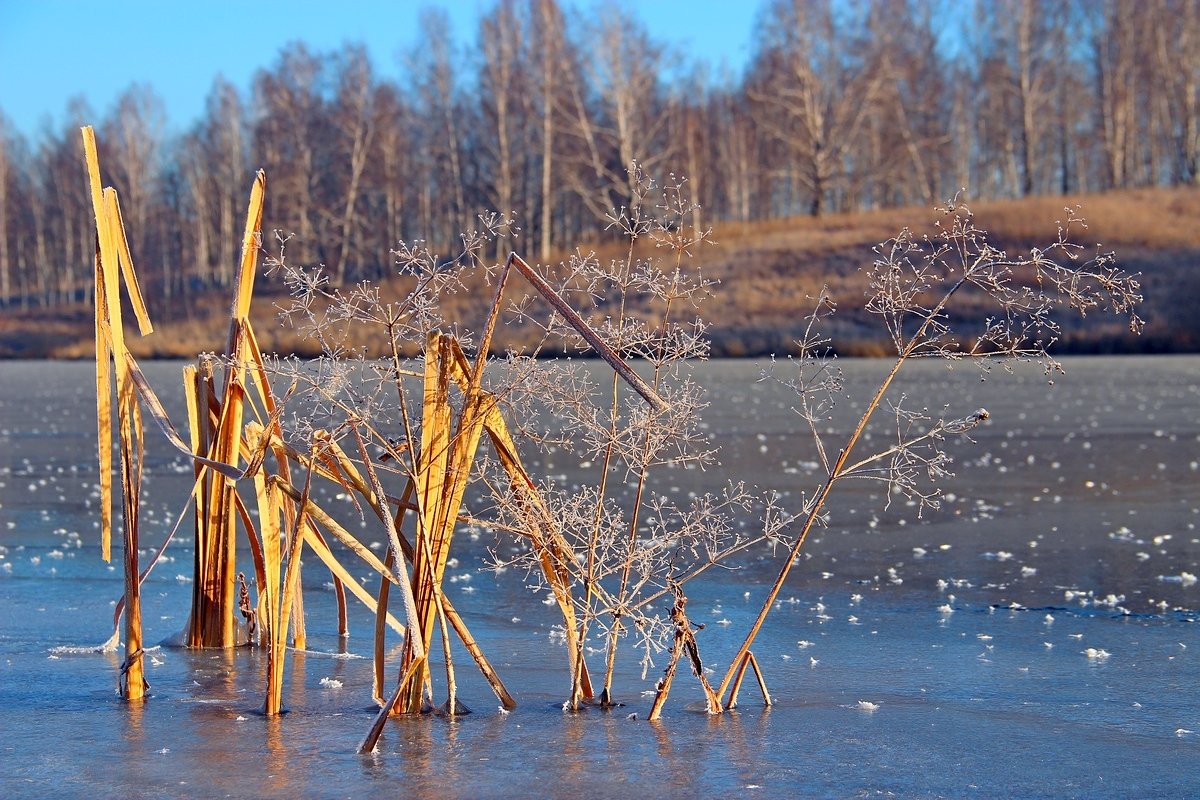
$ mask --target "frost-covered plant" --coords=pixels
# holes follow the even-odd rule
[[[827,443],[823,424],[842,392],[842,378],[826,340],[819,332],[821,320],[835,312],[835,305],[824,292],[818,297],[801,340],[793,376],[784,381],[799,395],[798,413],[807,425],[825,476],[793,521],[798,529],[784,563],[751,628],[724,677],[717,695],[730,691],[727,707],[733,702],[754,641],[812,527],[823,519],[824,502],[835,485],[852,478],[883,482],[887,501],[896,493],[916,502],[919,510],[938,505],[941,481],[950,475],[951,459],[942,447],[948,436],[965,436],[990,416],[984,408],[968,413],[930,415],[927,411],[905,408],[903,398],[885,403],[886,395],[906,362],[911,358],[976,359],[985,375],[995,366],[1009,367],[1018,360],[1040,363],[1048,377],[1063,371],[1049,351],[1061,332],[1058,312],[1072,310],[1083,316],[1093,310],[1127,316],[1130,330],[1138,334],[1143,325],[1135,310],[1141,300],[1139,280],[1117,269],[1113,253],[1099,251],[1084,259],[1084,247],[1071,239],[1072,229],[1084,225],[1073,208],[1058,225],[1057,237],[1045,247],[1014,255],[992,244],[967,207],[954,200],[937,210],[935,233],[919,236],[907,229],[875,248],[876,258],[866,274],[869,279],[867,309],[881,318],[896,350],[896,359],[846,440],[834,451]],[[890,415],[890,444],[871,455],[854,457],[855,448],[873,417],[885,404]],[[981,330],[966,338],[955,321],[961,307],[990,309]]]
[[[456,346],[486,348],[496,324],[540,329],[539,340],[525,352],[492,359],[478,374],[483,394],[494,403],[518,447],[570,452],[595,478],[585,487],[563,487],[544,477],[515,482],[512,459],[506,452],[474,459],[471,521],[497,530],[505,539],[494,551],[496,567],[524,567],[533,586],[551,591],[563,606],[572,675],[568,708],[593,700],[610,705],[619,644],[630,637],[642,654],[643,673],[679,632],[680,618],[663,599],[681,598],[685,583],[766,538],[779,538],[782,515],[774,498],[759,501],[744,484],[731,484],[720,492],[689,497],[664,486],[663,471],[699,469],[713,463],[714,452],[700,425],[705,390],[691,375],[691,364],[708,356],[706,328],[695,313],[711,286],[687,261],[712,235],[693,224],[697,210],[686,194],[686,181],[671,176],[661,188],[635,165],[631,170],[632,197],[628,206],[610,212],[609,228],[624,236],[623,256],[606,260],[578,251],[561,264],[534,271],[514,256],[502,265],[487,261],[488,244],[511,229],[510,221],[497,216],[482,217],[480,230],[464,236],[462,253],[443,261],[420,245],[401,244],[394,252],[407,293],[393,302],[382,287],[364,283],[347,290],[329,288],[321,271],[292,267],[281,252],[270,264],[292,291],[282,316],[323,347],[316,362],[280,361],[273,367],[302,388],[292,394],[287,430],[297,445],[314,440],[368,442],[383,459],[375,464],[346,446],[358,471],[376,473],[385,481],[421,482],[429,383],[422,401],[407,385],[422,375],[404,359],[421,351],[436,331],[452,331]],[[484,331],[473,331],[442,312],[446,296],[486,282],[495,286],[495,298]],[[575,359],[538,359],[541,352],[601,354],[615,368],[610,381]],[[595,644],[605,654],[602,687],[593,689],[586,658]],[[384,342],[384,359],[374,358],[349,343],[361,340],[364,327]],[[753,515],[755,506],[765,506],[766,526],[749,533],[733,519]],[[474,390],[450,396],[456,418],[465,420]],[[536,291],[520,291],[508,276],[515,263]],[[625,361],[644,364],[644,378],[633,374]]]
[[[280,361],[275,368],[304,389],[293,393],[289,430],[296,442],[353,440],[351,461],[386,495],[389,481],[421,482],[430,393],[428,352],[423,399],[406,384],[423,376],[405,360],[452,330],[452,348],[477,349],[473,368],[462,351],[456,379],[445,378],[458,428],[443,444],[450,451],[492,405],[505,422],[500,444],[511,434],[516,448],[570,454],[591,477],[578,487],[526,474],[504,446],[461,467],[471,471],[470,520],[499,532],[493,566],[524,570],[532,587],[550,593],[563,609],[571,676],[568,709],[593,701],[611,706],[618,649],[628,639],[640,650],[644,676],[657,654],[671,647],[670,662],[653,709],[660,710],[677,662],[686,652],[697,670],[700,651],[684,610],[687,582],[765,542],[788,553],[777,578],[717,692],[706,687],[712,713],[733,706],[745,669],[759,670],[750,649],[811,528],[825,519],[824,503],[835,485],[849,479],[879,481],[886,497],[905,496],[923,510],[936,507],[952,462],[944,447],[947,438],[967,435],[989,417],[985,409],[937,413],[911,409],[888,391],[909,358],[977,359],[985,373],[998,364],[1037,360],[1049,376],[1062,370],[1048,352],[1059,334],[1059,309],[1125,313],[1137,331],[1138,281],[1116,269],[1108,252],[1084,260],[1069,231],[1080,222],[1072,211],[1048,247],[1013,256],[989,243],[967,209],[953,202],[942,209],[934,235],[917,236],[906,230],[878,247],[870,270],[867,309],[880,317],[896,348],[896,359],[847,439],[835,449],[827,442],[826,421],[845,387],[821,323],[837,309],[825,292],[816,299],[788,384],[794,391],[825,476],[794,512],[739,482],[700,496],[679,491],[674,470],[701,470],[715,463],[715,453],[701,426],[706,394],[692,367],[707,356],[706,327],[695,311],[712,286],[687,261],[711,234],[692,225],[696,209],[686,195],[686,182],[672,177],[660,188],[634,166],[630,205],[610,212],[609,227],[625,238],[622,256],[607,259],[578,251],[560,264],[534,270],[514,255],[504,265],[487,261],[488,245],[512,225],[500,216],[483,217],[480,230],[464,236],[461,254],[443,261],[420,245],[401,244],[394,253],[407,291],[395,301],[370,283],[339,291],[328,287],[319,272],[292,268],[282,256],[273,262],[294,294],[284,314],[322,344],[324,355],[313,364]],[[476,332],[442,312],[446,297],[483,283],[496,286],[485,328]],[[498,324],[538,329],[538,340],[523,353],[488,359],[487,349]],[[853,451],[882,407],[892,433],[883,447],[865,456]],[[966,339],[955,317],[984,303],[992,309],[981,330]],[[597,353],[615,368],[610,376],[574,359],[538,359],[541,353]],[[382,360],[349,346],[353,333],[366,327],[385,344]],[[587,656],[598,651],[604,659],[602,684],[593,687]],[[536,291],[515,291],[508,279],[514,263]],[[761,520],[756,528],[739,524],[749,517]],[[626,362],[645,365],[639,377]]]
[[[612,685],[619,642],[628,635],[642,654],[643,675],[678,631],[665,598],[680,594],[687,581],[779,531],[770,525],[750,534],[733,520],[752,515],[760,504],[774,508],[774,499],[760,500],[745,485],[733,482],[720,492],[679,498],[662,486],[663,471],[704,469],[716,456],[699,423],[706,404],[704,386],[692,378],[693,363],[707,356],[706,326],[694,313],[711,285],[685,262],[710,236],[710,230],[689,227],[697,209],[686,196],[686,183],[671,176],[661,189],[635,167],[630,177],[635,188],[630,206],[610,212],[608,225],[627,241],[623,256],[602,261],[593,254],[574,254],[562,267],[557,290],[587,312],[608,344],[624,358],[643,360],[649,368],[648,384],[666,401],[666,408],[656,409],[624,388],[617,376],[606,382],[576,361],[543,362],[534,370],[522,360],[510,359],[508,365],[528,383],[524,396],[532,403],[519,416],[538,422],[521,428],[527,440],[549,450],[564,450],[578,459],[594,478],[584,487],[560,487],[546,480],[540,488],[549,505],[556,530],[570,545],[576,559],[567,565],[582,608],[576,635],[565,637],[579,649],[575,662],[585,666],[587,652],[598,639],[605,656],[603,683],[595,697],[601,705],[613,704]],[[527,507],[504,490],[504,481],[493,481],[495,508],[503,527],[516,529],[530,524]],[[544,326],[545,344],[569,352],[580,344],[574,331],[552,316]],[[532,549],[513,555],[500,548],[495,552],[497,567],[522,566],[538,585],[538,553]],[[584,666],[574,674],[569,708],[577,708],[594,694]],[[526,305],[517,314],[532,313]]]

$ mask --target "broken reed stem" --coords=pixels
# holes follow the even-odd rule
[[[768,706],[772,705],[772,700],[768,691],[764,676],[755,657],[752,653],[748,653],[747,657],[753,670],[763,697],[764,705]]]
[[[386,614],[390,590],[390,584],[389,575],[381,575],[378,589],[374,631],[373,670],[373,695],[376,703],[382,706],[384,702],[383,694],[384,688],[386,623],[384,618]],[[394,568],[396,554],[389,545],[384,562],[385,566],[389,571]]]
[[[753,652],[747,651],[737,664],[736,673],[731,686],[729,700],[723,709],[719,705],[719,695],[717,695],[718,705],[717,711],[709,713],[719,713],[721,710],[734,708],[737,704],[737,697],[744,679],[745,672],[748,667],[752,668],[758,682],[765,706],[771,706],[772,702],[762,673]]]
[[[670,614],[675,631],[670,660],[658,685],[648,720],[654,721],[660,718],[676,673],[678,663],[684,654],[688,655],[692,671],[700,683],[705,693],[707,710],[711,714],[720,713],[720,700],[708,681],[700,658],[698,646],[692,624],[686,614],[687,598],[680,584],[670,580],[669,589],[675,596],[675,601]]]
[[[200,646],[229,648],[235,645],[236,509],[235,497],[236,487],[221,477],[213,476],[202,530],[197,532],[197,546],[203,541],[207,550],[206,572],[201,576],[205,590],[202,596],[203,606],[198,615],[205,623]],[[242,429],[244,392],[240,380],[228,377],[223,398],[211,458],[236,468],[239,458]]]
[[[370,729],[356,750],[360,755],[373,752],[382,733],[390,714],[416,673],[422,667],[422,662],[418,660],[413,662],[401,676],[391,696],[377,714]]]
[[[193,568],[192,609],[189,619],[186,642],[189,647],[199,647],[203,641],[206,627],[204,594],[206,589],[202,576],[208,575],[207,538],[200,538],[208,512],[208,504],[213,473],[202,465],[199,460],[193,460],[193,466],[198,488],[193,514],[195,531]],[[211,418],[209,408],[212,390],[212,374],[211,363],[201,358],[197,366],[184,368],[185,395],[187,402],[191,448],[195,457],[208,456],[213,439],[210,424]]]
[[[442,611],[443,607],[440,586],[437,592],[439,602],[438,609],[438,618],[443,647],[447,685],[447,693],[448,697],[445,712],[447,716],[455,716],[457,712],[457,688],[454,671],[450,637],[445,615]]]
[[[334,576],[332,580],[334,585],[338,614],[338,634],[340,638],[345,639],[349,637],[349,627],[347,601],[345,586],[344,582],[340,577]]]
[[[683,653],[684,641],[681,632],[677,630],[674,639],[668,663],[663,676],[657,685],[653,702],[647,718],[649,722],[660,719],[662,710],[667,700],[676,672],[678,663]]]
[[[128,700],[137,700],[144,696],[148,688],[144,675],[139,564],[139,519],[140,495],[143,461],[143,443],[140,419],[135,400],[127,398],[120,404],[121,428],[121,455],[123,491],[124,571],[126,606],[125,612],[126,658],[122,670],[121,694]]]
[[[112,463],[111,454],[112,418],[110,356],[116,373],[118,431],[123,495],[122,518],[123,523],[126,656],[121,668],[121,695],[130,700],[142,699],[148,687],[144,677],[140,591],[140,574],[138,566],[140,495],[143,462],[143,432],[135,388],[131,379],[119,293],[122,278],[143,335],[152,331],[128,247],[115,189],[102,187],[94,130],[85,126],[81,131],[96,228],[95,299],[98,434],[101,492],[102,554],[106,561],[111,558]]]
[[[659,413],[664,413],[670,409],[669,404],[636,373],[570,305],[516,253],[511,253],[508,263],[515,265],[526,279],[572,326],[619,375]]]

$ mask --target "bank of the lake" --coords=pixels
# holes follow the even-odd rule
[[[717,224],[710,245],[699,246],[683,265],[714,282],[710,299],[695,311],[709,323],[714,357],[742,357],[793,353],[813,298],[824,286],[838,304],[838,313],[826,324],[834,346],[843,355],[873,356],[890,352],[884,327],[864,309],[866,282],[861,270],[872,263],[874,246],[908,228],[928,231],[934,219],[933,209],[916,207],[740,224]],[[1148,322],[1141,336],[1132,336],[1119,319],[1092,314],[1082,321],[1070,313],[1061,317],[1064,329],[1058,348],[1063,353],[1183,353],[1200,351],[1200,268],[1200,189],[1148,189],[1059,197],[1039,197],[983,204],[974,209],[978,225],[992,234],[994,243],[1018,253],[1045,247],[1056,238],[1056,225],[1069,205],[1087,220],[1087,228],[1077,225],[1071,234],[1083,245],[1082,257],[1113,250],[1122,271],[1140,274],[1145,301],[1139,312]],[[146,288],[150,316],[159,330],[148,338],[131,337],[130,346],[138,356],[189,358],[202,351],[221,351],[228,327],[229,289],[197,289],[184,296],[165,296],[149,284]],[[15,302],[0,310],[0,358],[90,358],[93,351],[93,321],[86,301],[27,308]],[[267,275],[258,278],[253,313],[255,329],[263,350],[316,356],[318,346],[276,320],[276,305],[285,301],[282,285]],[[448,318],[467,324],[484,314],[493,292],[481,286],[445,299]],[[503,325],[497,333],[497,351],[528,346],[540,338],[532,326]],[[992,307],[974,309],[960,305],[954,330],[965,339],[977,334]],[[585,243],[579,251],[607,258],[625,255],[615,243]],[[403,297],[404,285],[397,279],[382,282],[383,297]],[[381,346],[371,330],[350,344],[369,349]],[[643,255],[662,256],[649,245]]]

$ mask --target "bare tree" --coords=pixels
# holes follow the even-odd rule
[[[409,203],[409,195],[416,180],[417,167],[414,163],[416,156],[416,146],[413,135],[416,124],[412,111],[395,85],[381,82],[376,88],[373,103],[376,112],[377,128],[374,140],[375,150],[370,162],[375,166],[369,172],[377,200],[376,219],[370,227],[382,237],[377,245],[384,253],[405,236],[404,223],[408,209],[418,207],[416,202]]]
[[[316,170],[320,119],[324,111],[321,90],[323,72],[321,60],[302,43],[285,46],[273,70],[259,72],[254,79],[254,96],[260,115],[254,126],[253,151],[272,179],[276,201],[272,204],[268,228],[272,227],[297,234],[296,257],[319,261],[317,210],[314,206],[316,183],[320,177]]]
[[[49,305],[51,301],[53,264],[49,243],[50,233],[50,215],[52,211],[48,190],[43,180],[34,176],[32,190],[27,197],[28,208],[31,216],[33,241],[33,289],[36,293],[40,303]]]
[[[676,174],[688,176],[688,190],[697,205],[690,220],[698,229],[703,227],[704,209],[716,207],[710,189],[709,177],[716,159],[710,155],[711,135],[705,118],[708,111],[703,89],[705,82],[704,70],[699,67],[694,67],[687,75],[679,80],[667,99],[668,140],[675,143],[675,153],[670,163]]]
[[[330,271],[333,280],[361,278],[361,267],[351,270],[350,263],[357,253],[361,227],[357,212],[364,174],[377,128],[374,85],[375,81],[366,51],[362,46],[346,46],[339,55],[336,70],[336,92],[331,110],[331,119],[335,138],[334,157],[341,168],[330,170],[336,177],[338,193],[342,198],[340,219],[333,234],[340,243],[337,258]]]
[[[1043,160],[1043,147],[1049,140],[1048,125],[1055,100],[1054,88],[1061,76],[1055,72],[1055,47],[1062,43],[1056,27],[1064,18],[1058,11],[1064,4],[1059,0],[1006,0],[993,3],[980,3],[982,30],[989,32],[994,49],[990,56],[995,62],[994,77],[1004,82],[1007,87],[997,89],[1008,92],[1013,117],[1003,121],[1014,134],[1019,176],[1019,195],[1028,196],[1038,187]]]
[[[422,231],[437,242],[450,242],[467,224],[467,210],[460,103],[454,66],[457,58],[452,47],[449,20],[444,11],[428,10],[421,15],[420,38],[423,44],[415,53],[410,66],[414,75],[416,100],[422,124],[419,152],[424,175],[421,181]]]
[[[565,25],[561,8],[556,0],[530,0],[534,47],[532,52],[538,84],[537,97],[539,102],[541,163],[540,168],[540,215],[538,229],[540,257],[544,260],[550,259],[553,237],[553,215],[556,207],[555,154],[557,132],[562,126],[560,118],[566,105],[562,98],[563,87],[559,77],[565,68],[566,60],[564,55]]]
[[[10,124],[4,115],[0,113],[0,305],[6,305],[11,302],[12,293],[10,253],[9,248],[9,204],[10,164],[9,157],[12,147],[9,128]]]
[[[160,190],[163,171],[166,121],[165,108],[161,99],[149,85],[134,84],[121,94],[102,128],[101,141],[106,142],[104,162],[112,168],[112,179],[122,199],[122,211],[130,237],[130,245],[135,262],[140,258],[148,258],[154,219],[153,210]],[[175,285],[171,275],[165,273],[171,266],[163,262],[160,287],[165,297],[170,297]]]
[[[924,0],[894,0],[872,3],[866,24],[870,33],[870,57],[880,72],[878,111],[867,120],[863,151],[856,160],[862,164],[852,177],[853,195],[870,206],[918,203],[931,204],[944,193],[942,166],[948,161],[949,137],[947,122],[952,118],[950,82],[945,61],[937,53],[937,36],[933,27],[934,7]]]
[[[1139,90],[1137,75],[1136,10],[1131,3],[1113,1],[1095,4],[1093,8],[1102,16],[1102,24],[1097,27],[1094,36],[1095,58],[1099,100],[1098,119],[1105,160],[1106,185],[1110,187],[1123,187],[1129,184],[1132,172],[1136,119],[1136,95]]]
[[[242,101],[235,87],[219,75],[215,80],[206,102],[206,112],[203,135],[210,179],[214,185],[217,220],[214,280],[219,286],[228,286],[233,280],[237,254],[237,228],[240,202],[251,173],[248,157],[249,139],[245,112]]]
[[[768,6],[759,29],[759,48],[747,92],[758,111],[757,122],[784,146],[791,156],[785,174],[785,214],[798,199],[798,183],[807,192],[807,212],[815,217],[823,213],[834,195],[845,189],[847,164],[870,113],[875,109],[883,84],[881,72],[873,61],[864,57],[862,19],[839,12],[829,0],[775,0]]]
[[[530,151],[527,128],[531,121],[530,102],[534,87],[528,70],[527,45],[528,35],[525,21],[518,12],[515,0],[501,0],[492,12],[481,19],[479,30],[482,58],[478,80],[483,124],[479,139],[480,185],[487,206],[504,214],[515,212],[518,201],[518,189],[526,172]],[[506,234],[496,240],[497,256],[511,247],[511,242]],[[527,218],[529,209],[525,207],[523,218]]]
[[[612,6],[604,8],[597,23],[579,33],[590,43],[580,50],[597,53],[594,60],[584,60],[582,76],[588,78],[587,84],[577,78],[569,85],[572,93],[572,125],[567,129],[576,142],[571,152],[576,162],[567,177],[580,201],[599,220],[604,220],[611,209],[626,206],[638,195],[630,167],[634,162],[651,172],[668,159],[675,144],[665,137],[667,120],[659,84],[662,48],[634,18]]]
[[[1157,123],[1170,166],[1168,180],[1183,184],[1200,182],[1200,0],[1154,0],[1143,7],[1142,16],[1149,38],[1150,62],[1154,72],[1154,97],[1151,112]]]

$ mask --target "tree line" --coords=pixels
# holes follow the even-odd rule
[[[245,90],[216,77],[203,116],[181,135],[168,136],[164,106],[150,85],[131,85],[96,125],[110,182],[118,188],[135,261],[151,295],[164,299],[162,317],[186,308],[186,298],[232,281],[246,195],[255,169],[265,168],[269,180],[266,228],[286,232],[288,260],[323,266],[332,283],[348,283],[389,273],[396,241],[420,239],[444,253],[490,209],[514,217],[514,239],[499,241],[537,259],[606,235],[607,213],[631,199],[631,162],[656,175],[685,174],[707,225],[935,202],[964,189],[972,200],[1200,183],[1200,0],[980,0],[972,5],[933,0],[767,0],[760,9],[749,64],[736,77],[667,47],[628,12],[610,3],[584,15],[555,0],[498,0],[480,20],[475,41],[461,52],[453,48],[444,12],[426,11],[399,81],[381,78],[360,44],[321,54],[300,42],[285,47]],[[85,300],[91,283],[94,235],[78,129],[95,121],[84,100],[69,102],[64,126],[28,141],[0,116],[0,306],[53,306]]]

